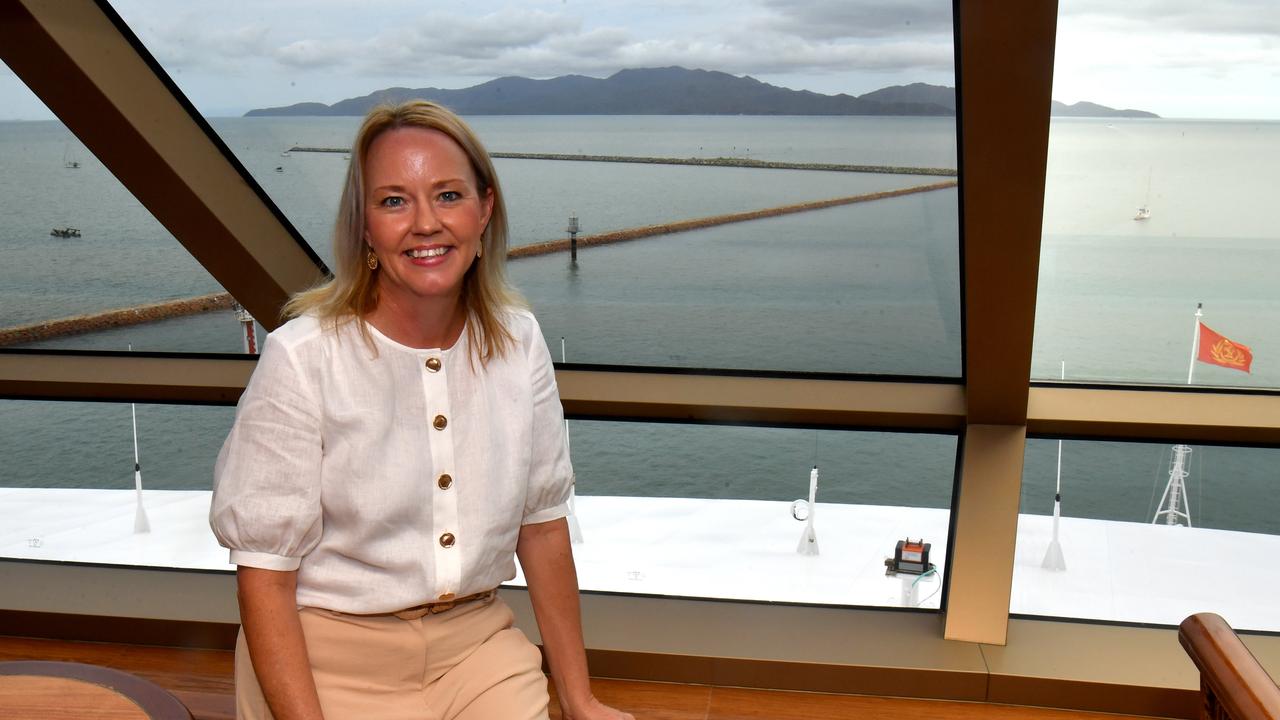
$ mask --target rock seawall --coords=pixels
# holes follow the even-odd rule
[[[807,202],[746,212],[728,214],[633,228],[580,237],[577,241],[579,248],[622,242],[654,236],[683,232],[721,225],[876,200],[957,187],[955,180],[931,184],[825,200]],[[509,249],[508,258],[512,259],[568,251],[570,247],[569,239],[562,239],[521,246]]]
[[[713,167],[725,167],[868,173],[941,176],[954,177],[958,175],[957,170],[950,168],[935,168],[921,167],[775,161],[758,160],[728,157],[705,158],[691,157],[687,158],[541,153],[490,152],[492,158],[579,162],[596,162],[656,164]],[[349,154],[351,149],[301,146],[290,147],[289,152]]]
[[[128,308],[123,308],[0,329],[0,346],[30,343],[61,336],[97,331],[219,310],[230,309],[234,302],[229,293],[224,292],[210,295],[168,301]]]

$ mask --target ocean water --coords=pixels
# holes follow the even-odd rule
[[[944,190],[583,250],[575,267],[561,254],[512,261],[509,272],[537,312],[555,357],[564,337],[568,361],[627,365],[958,377],[961,371],[957,191]],[[1195,370],[1198,384],[1280,388],[1280,310],[1274,278],[1280,265],[1280,223],[1268,216],[1266,199],[1275,195],[1280,123],[1057,120],[1053,121],[1032,377],[1056,378],[1064,361],[1068,379],[1185,383],[1195,303],[1205,303],[1205,323],[1255,351],[1252,375],[1201,365]],[[217,291],[219,286],[65,129],[55,123],[0,123],[0,326]],[[573,421],[572,438],[580,493],[790,499],[804,495],[809,465],[823,466],[822,501],[947,507],[951,499],[957,441],[953,436],[777,428]],[[939,167],[955,167],[955,124],[940,118],[478,117],[472,122],[492,151],[747,158]],[[568,215],[576,212],[588,233],[936,182],[930,177],[567,162],[497,160],[510,209],[514,245],[561,237]],[[0,486],[132,487],[132,458],[127,405],[1,401],[0,448],[11,459],[0,471]],[[341,154],[280,154],[293,145],[343,146],[351,141],[355,118],[211,120],[230,148],[320,256],[329,259],[328,238],[344,165]],[[1149,521],[1167,466],[1168,445],[1072,442],[1064,454],[1064,513],[1080,516]],[[1197,525],[1279,533],[1274,495],[1278,450],[1197,447],[1190,484]],[[139,405],[140,443],[149,487],[207,488],[215,452],[231,421],[232,409]],[[48,341],[39,347],[239,352],[239,328],[225,312]],[[1055,442],[1032,440],[1027,449],[1024,512],[1051,512]],[[49,238],[49,228],[70,225],[85,231],[76,241]],[[1143,203],[1153,210],[1150,221],[1131,220]],[[77,171],[61,167],[66,152],[83,163]]]

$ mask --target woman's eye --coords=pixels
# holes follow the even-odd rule
[[[445,191],[439,195],[439,199],[445,202],[455,202],[462,199],[462,193],[455,191]]]
[[[383,199],[380,204],[385,207],[398,207],[404,204],[404,199],[397,196],[390,196]]]

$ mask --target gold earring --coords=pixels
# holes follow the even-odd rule
[[[377,257],[375,253],[370,250],[367,255],[366,259],[366,263],[367,267],[371,270],[376,270],[379,266],[379,262]]]
[[[476,257],[479,258],[482,256],[483,252],[483,245],[480,245],[478,248]]]

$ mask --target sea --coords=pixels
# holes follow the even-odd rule
[[[836,375],[892,375],[955,380],[962,372],[958,191],[946,189],[584,249],[574,265],[565,253],[511,260],[508,271],[538,316],[554,358],[576,364]],[[1051,127],[1032,379],[1168,385],[1187,383],[1197,303],[1208,326],[1253,351],[1251,374],[1197,363],[1192,382],[1200,387],[1280,388],[1280,224],[1274,209],[1280,189],[1280,122],[1147,119],[1053,119]],[[3,122],[0,130],[0,327],[220,291],[220,286],[76,138],[58,122]],[[954,435],[706,424],[573,420],[570,429],[579,494],[792,500],[807,495],[809,467],[821,467],[819,502],[948,507],[952,501],[959,440]],[[468,117],[491,152],[715,158],[956,168],[956,124],[950,118],[619,116]],[[939,177],[798,170],[500,159],[495,161],[508,204],[512,246],[562,238],[573,214],[586,234],[935,183]],[[133,460],[130,404],[0,400],[0,487],[133,487]],[[347,161],[342,154],[287,152],[293,146],[346,147],[355,133],[357,118],[212,118],[211,126],[316,253],[328,263],[331,226]],[[1169,473],[1168,443],[1064,441],[1061,480],[1064,515],[1149,523]],[[1280,449],[1193,445],[1188,492],[1195,525],[1280,535]],[[138,448],[147,488],[209,489],[214,458],[233,418],[233,407],[138,404]],[[230,313],[221,312],[44,341],[36,348],[233,353],[243,350],[239,326]],[[1058,446],[1053,438],[1028,440],[1022,512],[1052,513]],[[54,227],[79,227],[80,238],[50,238]],[[1150,219],[1134,220],[1139,206],[1150,208]]]

